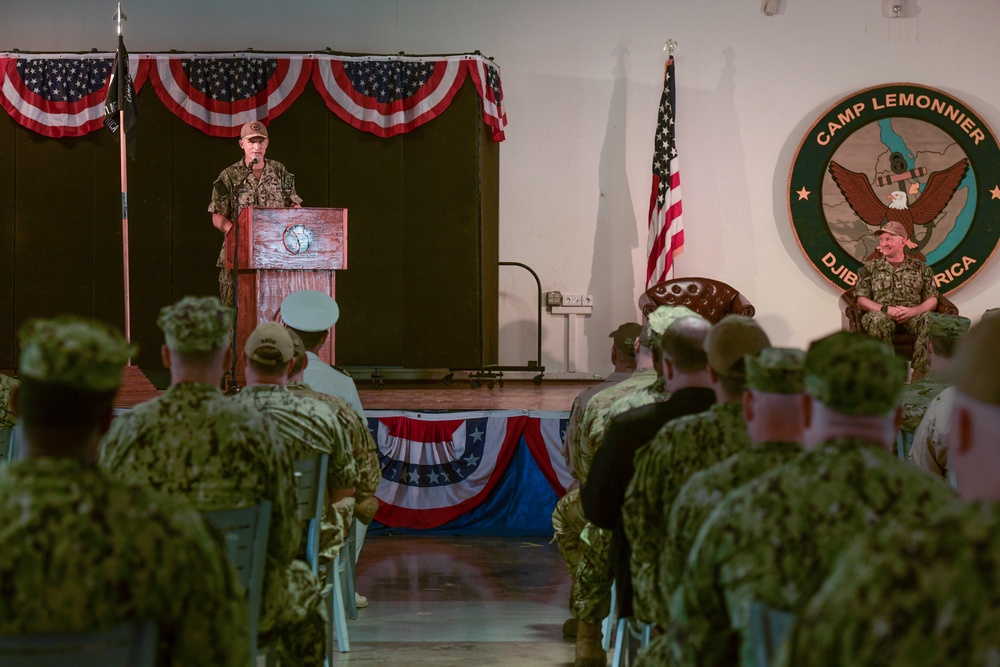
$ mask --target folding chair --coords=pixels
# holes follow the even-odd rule
[[[251,655],[257,657],[257,633],[261,604],[265,558],[267,551],[271,502],[265,500],[256,505],[243,508],[202,513],[205,520],[220,530],[225,538],[228,555],[239,580],[246,590],[248,597],[250,640]],[[267,651],[268,663],[272,659],[273,651]]]
[[[295,483],[298,502],[297,514],[300,521],[308,522],[306,545],[306,560],[312,569],[313,573],[318,575],[318,558],[322,519],[325,507],[326,483],[329,455],[324,453],[315,457],[296,460],[294,464]]]
[[[768,667],[774,659],[781,645],[787,636],[795,621],[795,615],[789,612],[778,610],[762,603],[756,602],[751,604],[750,617],[750,636],[751,648],[757,667]]]
[[[0,663],[6,667],[63,667],[70,664],[76,667],[155,667],[158,632],[155,623],[150,622],[126,622],[104,631],[51,635],[17,635],[0,636]]]
[[[635,664],[639,651],[650,644],[653,624],[640,621],[632,617],[622,617],[618,619],[612,667],[622,667]]]

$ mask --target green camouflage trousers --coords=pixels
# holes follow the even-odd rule
[[[259,646],[269,645],[274,647],[280,665],[301,665],[305,667],[323,667],[325,660],[325,639],[327,623],[326,609],[322,602],[322,585],[306,563],[300,560],[294,560],[277,575],[283,579],[282,595],[275,595],[262,610],[259,622]]]
[[[610,557],[611,533],[587,522],[583,512],[578,489],[574,489],[558,501],[552,516],[554,532],[553,541],[557,543],[573,584],[571,595],[571,613],[577,619],[588,622],[601,622],[610,610],[610,594],[613,581],[613,572]]]
[[[912,364],[913,370],[925,374],[929,369],[929,333],[930,319],[928,313],[921,313],[902,325],[908,332],[916,336]],[[866,334],[881,340],[892,346],[892,340],[898,324],[888,315],[878,311],[863,313],[861,322]]]
[[[571,609],[573,616],[584,622],[599,623],[610,613],[611,591],[614,580],[613,566],[610,558],[611,532],[587,522],[580,537],[581,556],[577,567]]]
[[[224,306],[230,307],[234,307],[234,273],[231,269],[221,268],[219,275],[219,282],[220,300]]]

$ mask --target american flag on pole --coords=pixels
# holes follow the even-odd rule
[[[652,182],[648,228],[648,253],[646,279],[646,289],[673,276],[673,258],[683,250],[684,240],[679,162],[675,136],[675,93],[676,89],[673,57],[665,65],[663,90],[659,107],[652,165]]]

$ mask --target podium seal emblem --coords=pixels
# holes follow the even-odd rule
[[[292,254],[301,254],[307,252],[312,245],[313,237],[312,231],[306,226],[301,224],[296,224],[285,229],[283,236],[283,244],[287,251]]]

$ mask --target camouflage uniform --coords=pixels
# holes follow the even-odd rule
[[[603,433],[606,428],[605,413],[615,401],[630,392],[654,384],[658,376],[653,368],[642,368],[637,370],[627,379],[594,395],[588,402],[578,429],[566,439],[569,457],[573,464],[571,471],[575,479],[582,482],[586,479],[593,453],[603,440]],[[553,541],[557,543],[571,577],[575,578],[581,555],[580,535],[587,524],[580,502],[578,489],[565,494],[557,503],[552,514],[554,533]],[[595,445],[590,445],[591,439],[588,435],[593,431],[600,431]]]
[[[658,572],[660,558],[663,552],[670,510],[676,495],[692,475],[748,448],[751,444],[739,402],[718,403],[704,413],[679,418],[669,424],[648,444],[637,452],[635,458],[635,472],[627,490],[623,511],[623,525],[631,547],[631,567],[634,589],[635,618],[647,621],[665,621],[669,613],[669,601],[663,598]]]
[[[207,210],[211,213],[221,215],[235,224],[238,220],[239,212],[246,207],[289,207],[303,202],[295,191],[294,178],[281,163],[270,159],[264,160],[264,169],[259,181],[242,159],[221,172],[214,184],[211,203]],[[221,299],[224,305],[233,307],[233,271],[225,269],[225,245],[224,243],[216,265],[222,268],[219,278]]]
[[[286,387],[275,385],[257,385],[246,388],[233,398],[237,403],[248,406],[263,413],[266,419],[273,420],[281,437],[293,460],[313,457],[322,452],[329,453],[327,491],[350,488],[358,479],[357,466],[354,459],[349,433],[343,428],[334,411],[324,401],[292,392]],[[322,545],[324,555],[328,552],[327,546],[334,551],[339,549],[340,544],[335,543],[330,545]]]
[[[995,503],[980,503],[946,511],[928,526],[894,526],[857,542],[838,559],[832,573],[808,605],[790,635],[778,664],[800,666],[882,667],[888,665],[996,665],[1000,640],[1000,509]]]
[[[101,444],[100,465],[108,474],[128,482],[187,499],[200,513],[248,506],[266,499],[272,502],[267,562],[259,625],[261,633],[301,622],[302,618],[288,618],[290,599],[298,607],[308,607],[294,600],[315,596],[319,581],[305,590],[288,589],[296,575],[287,572],[302,549],[302,527],[297,518],[297,506],[291,460],[274,428],[255,411],[229,401],[218,388],[206,384],[186,382],[171,387],[159,397],[138,406],[116,419]]]
[[[109,413],[113,394],[120,386],[124,364],[136,351],[117,330],[91,320],[66,315],[52,320],[31,320],[20,329],[20,365],[25,400],[23,416],[28,457],[0,471],[0,634],[61,633],[106,628],[126,620],[149,619],[159,626],[158,665],[246,665],[250,661],[247,612],[243,593],[230,566],[223,545],[209,533],[200,517],[186,503],[108,478],[90,461],[101,418]],[[81,442],[59,441],[51,426],[85,439]],[[56,445],[67,454],[54,454]]]
[[[666,596],[678,586],[692,546],[702,525],[727,494],[771,470],[784,465],[803,452],[801,444],[793,442],[760,442],[751,444],[750,448],[692,476],[677,495],[671,509],[663,554],[660,563],[660,581]]]
[[[0,580],[5,591],[0,599],[0,635],[89,631],[136,618],[155,621],[160,631],[158,664],[244,667],[250,663],[247,612],[241,588],[230,568],[222,545],[208,533],[198,514],[181,502],[108,478],[98,470],[75,459],[38,458],[16,462],[0,470]]]
[[[704,523],[690,552],[682,583],[673,595],[670,631],[649,647],[648,665],[668,654],[673,665],[753,664],[748,639],[750,606],[755,602],[798,614],[822,584],[839,554],[858,536],[879,530],[883,521],[894,521],[909,527],[922,526],[936,513],[956,501],[950,489],[885,450],[883,443],[852,437],[834,437],[728,495]],[[906,365],[887,345],[859,333],[839,332],[812,344],[805,360],[805,389],[819,407],[845,417],[880,418],[876,423],[888,426],[906,374]]]
[[[562,453],[566,461],[568,470],[573,470],[573,465],[570,444],[576,440],[580,422],[586,407],[592,397],[604,390],[616,385],[632,376],[633,372],[615,372],[610,375],[602,382],[587,388],[575,398],[571,408],[570,414],[564,434]]]
[[[726,494],[792,459],[803,452],[800,442],[752,442],[750,448],[694,475],[681,489],[673,503],[669,517],[666,543],[660,563],[660,581],[663,589],[662,596],[668,600],[679,583],[691,548],[702,524]],[[791,400],[800,399],[803,391],[803,374],[804,354],[801,350],[788,348],[766,348],[756,355],[745,357],[746,388],[756,395],[767,394],[788,396]],[[784,415],[790,419],[798,418],[796,414]]]
[[[916,306],[930,298],[939,296],[932,269],[921,261],[907,255],[899,267],[895,268],[883,257],[867,263],[859,270],[856,296],[868,298],[880,304],[911,307]],[[929,313],[921,313],[901,326],[917,337],[914,346],[913,369],[925,374],[929,369],[928,339],[930,322]],[[866,333],[891,345],[897,324],[891,317],[879,311],[863,313],[862,325]]]
[[[18,384],[17,380],[4,374],[0,374],[0,430],[12,428],[15,422],[11,407],[11,395],[14,387]]]
[[[357,477],[353,482],[355,507],[373,498],[381,479],[381,470],[376,443],[366,425],[358,416],[355,410],[341,398],[314,391],[307,384],[300,382],[290,382],[287,387],[292,393],[310,397],[323,401],[333,409],[339,426],[348,437],[357,471]],[[354,515],[338,511],[338,523],[324,521],[321,549],[324,553],[330,553],[339,547],[350,528],[350,520]]]
[[[908,456],[909,460],[929,473],[946,481],[949,475],[947,447],[951,428],[951,412],[956,388],[950,387],[941,392],[928,406],[923,418],[915,432],[913,443]]]

